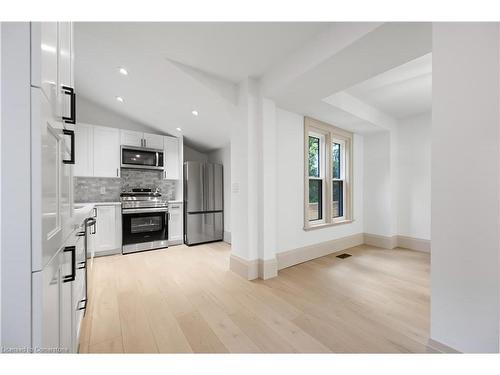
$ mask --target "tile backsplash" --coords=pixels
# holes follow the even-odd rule
[[[121,191],[124,189],[139,188],[154,188],[159,187],[163,196],[170,200],[175,199],[176,182],[171,180],[162,180],[162,171],[135,170],[133,169],[121,169],[121,178],[78,177],[74,177],[74,191],[76,203],[94,202],[114,202],[119,201]]]

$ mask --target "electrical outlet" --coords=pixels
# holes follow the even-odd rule
[[[100,194],[105,194],[106,192],[106,186],[105,188],[104,186],[100,188]]]

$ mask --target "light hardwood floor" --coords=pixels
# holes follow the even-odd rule
[[[353,256],[342,260],[330,255],[282,270],[276,278],[265,281],[247,281],[228,270],[230,247],[222,242],[191,247],[179,246],[166,249],[135,254],[104,257],[95,259],[90,275],[89,290],[90,301],[82,329],[80,348],[81,353],[147,352],[152,353],[251,353],[255,352],[274,353],[296,352],[300,353],[345,352],[379,353],[394,352],[434,352],[427,345],[429,330],[429,254],[400,249],[388,250],[365,246],[356,247],[348,250]]]

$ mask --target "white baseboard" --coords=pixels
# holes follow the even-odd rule
[[[276,259],[265,260],[259,259],[249,261],[232,254],[230,257],[230,270],[248,280],[253,280],[258,278],[267,279],[277,276],[279,270],[334,253],[340,252],[350,248],[364,244],[387,249],[392,249],[399,247],[417,251],[430,252],[430,241],[421,239],[404,236],[384,236],[366,233],[360,233],[333,240],[307,246],[283,252],[277,254]]]
[[[278,274],[278,264],[276,258],[274,259],[263,260],[259,259],[258,266],[258,274],[259,278],[264,280],[272,278],[277,276]]]
[[[223,241],[227,243],[231,244],[231,232],[227,231],[224,231],[223,236]]]
[[[253,280],[259,278],[258,265],[259,261],[257,259],[249,261],[239,257],[231,253],[230,260],[230,270],[235,273],[248,280]]]
[[[388,249],[392,249],[396,247],[397,247],[397,240],[396,236],[385,236],[367,233],[364,233],[364,244],[371,246],[373,246]]]
[[[428,346],[435,350],[436,350],[441,353],[461,353],[461,352],[440,342],[430,338],[428,340]]]
[[[278,271],[276,259],[262,260],[263,259],[249,261],[232,254],[230,257],[230,270],[234,272],[244,278],[248,280],[253,280],[258,278],[266,280],[277,276],[277,271]]]
[[[337,252],[345,250],[345,249],[363,244],[364,237],[362,233],[357,234],[337,239],[320,243],[299,248],[283,252],[277,254],[277,265],[279,270],[301,263],[317,258]]]
[[[411,237],[398,235],[397,238],[397,246],[400,247],[412,250],[430,253],[431,249],[431,241],[426,239],[415,238]]]
[[[431,244],[429,240],[398,235],[390,236],[386,236],[378,235],[374,234],[364,233],[364,243],[368,245],[388,249],[393,249],[399,247],[411,250],[425,252],[430,253],[431,248]]]
[[[121,254],[122,253],[122,249],[120,248],[115,248],[117,249],[113,249],[104,251],[96,252],[94,253],[94,257],[110,256],[111,255]]]

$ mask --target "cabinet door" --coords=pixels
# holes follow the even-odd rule
[[[89,177],[93,176],[94,172],[93,138],[93,126],[83,124],[79,124],[75,128],[75,155],[74,176]]]
[[[145,147],[155,149],[163,150],[164,146],[163,136],[154,134],[144,133],[143,137],[145,142],[144,145]]]
[[[143,147],[143,134],[144,133],[140,132],[125,130],[120,130],[120,141],[121,145],[124,145],[138,147]]]
[[[64,281],[65,276],[71,275],[72,269],[72,257],[71,252],[66,252],[62,251],[60,254],[61,259],[60,266],[60,277],[61,275],[60,287],[60,348],[68,352],[73,352],[73,312],[72,289],[74,281]]]
[[[180,178],[180,174],[179,172],[180,168],[179,155],[179,139],[175,137],[164,137],[164,146],[165,144],[164,153],[164,163],[165,167],[164,178],[169,179],[176,180]]]
[[[182,207],[183,207],[182,203],[176,203],[174,204],[169,204],[169,220],[168,233],[169,243],[173,244],[178,243],[182,243],[183,237],[183,211]]]
[[[97,206],[97,218],[95,240],[95,253],[97,257],[100,252],[104,252],[118,248],[117,240],[116,225],[118,218],[116,212],[116,208],[113,204],[113,206]]]
[[[36,294],[33,296],[35,305],[41,304],[41,308],[38,313],[34,315],[34,325],[36,328],[34,334],[34,346],[38,346],[42,348],[60,348],[60,286],[61,282],[60,267],[60,256],[55,256],[44,268],[41,272],[33,273],[34,277],[33,282],[40,285],[35,288]]]
[[[120,173],[120,153],[119,140],[120,136],[119,129],[98,126],[94,126],[93,133],[93,138],[94,170],[93,177],[119,177]]]
[[[32,73],[32,86],[40,87],[51,105],[51,109],[54,115],[58,115],[58,86],[58,22],[33,22],[31,25],[31,35],[32,61],[31,65]]]
[[[59,44],[58,53],[58,80],[60,89],[59,90],[59,107],[60,111],[59,116],[70,117],[71,113],[71,98],[63,93],[63,86],[69,87],[73,87],[72,70],[72,22],[58,22],[58,40]]]
[[[32,88],[32,177],[34,186],[40,186],[40,189],[33,189],[33,195],[32,216],[34,231],[32,235],[40,241],[34,241],[32,263],[33,271],[41,270],[56,253],[63,243],[64,237],[63,229],[65,229],[61,210],[62,190],[61,184],[63,149],[63,139],[61,135],[60,123],[52,114],[48,100],[39,88]],[[40,233],[35,229],[41,228]]]

